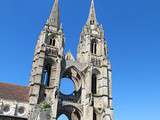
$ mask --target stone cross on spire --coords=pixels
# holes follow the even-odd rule
[[[57,28],[58,30],[60,27],[60,17],[59,4],[59,0],[55,0],[54,3],[50,16],[47,22],[47,24],[51,25],[52,26]]]
[[[96,16],[95,8],[94,4],[94,0],[91,0],[91,4],[89,16],[87,22],[88,25],[96,24],[97,23]]]

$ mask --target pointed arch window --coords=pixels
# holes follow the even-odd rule
[[[51,73],[51,66],[47,65],[44,70],[43,73],[43,83],[45,86],[49,86],[50,79]]]
[[[96,74],[93,74],[92,77],[92,86],[91,91],[92,89],[92,94],[96,94],[97,92],[97,78]]]
[[[93,120],[97,120],[97,116],[94,110],[93,112]]]
[[[91,46],[91,52],[92,54],[96,54],[97,52],[97,43],[95,39],[93,41],[92,39]]]
[[[49,43],[49,45],[54,46],[55,46],[56,40],[55,42],[55,38],[50,38]]]
[[[65,114],[61,114],[58,118],[57,120],[69,120],[69,119]]]
[[[94,20],[91,20],[90,23],[90,25],[94,25]]]

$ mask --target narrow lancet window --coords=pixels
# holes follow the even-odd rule
[[[91,52],[92,54],[96,54],[97,52],[97,44],[95,40],[93,40],[91,44]]]
[[[96,94],[97,92],[97,77],[94,73],[92,76],[92,94]]]
[[[97,117],[95,111],[93,111],[93,120],[97,120]]]
[[[50,39],[49,44],[50,45],[52,45],[52,39]]]
[[[55,46],[55,39],[53,39],[52,44],[52,46]]]
[[[49,45],[55,46],[55,39],[53,38],[51,38],[49,42]]]
[[[90,25],[94,25],[94,20],[91,20],[90,23]]]
[[[51,71],[51,67],[50,66],[46,66],[46,67],[43,72],[43,83],[45,86],[49,86],[50,78]]]

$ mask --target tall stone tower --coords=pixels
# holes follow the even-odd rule
[[[62,28],[60,24],[60,16],[59,9],[58,0],[55,0],[53,8],[51,14],[40,35],[36,45],[30,80],[30,84],[29,103],[30,105],[29,120],[56,120],[61,114],[65,114],[69,120],[113,120],[112,97],[112,73],[111,66],[110,62],[108,58],[108,53],[107,44],[105,40],[104,31],[101,25],[97,22],[94,4],[94,1],[92,0],[88,19],[81,33],[78,47],[77,52],[77,59],[75,59],[69,51],[65,56],[64,53],[64,40],[65,42],[64,34]],[[70,95],[63,94],[60,90],[60,81],[64,78],[68,78],[72,80],[74,84],[74,93]]]

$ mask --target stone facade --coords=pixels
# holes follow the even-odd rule
[[[92,0],[88,19],[80,35],[80,38],[77,50],[77,58],[75,59],[69,51],[65,56],[64,53],[64,49],[65,39],[62,27],[60,21],[59,7],[58,0],[55,0],[53,8],[51,14],[46,23],[38,38],[35,50],[32,68],[29,87],[29,98],[28,102],[23,102],[11,101],[11,104],[9,100],[0,101],[0,106],[3,106],[4,103],[12,105],[13,110],[11,111],[10,115],[14,117],[31,120],[56,120],[61,114],[65,114],[70,120],[113,120],[112,95],[112,73],[111,64],[108,57],[108,47],[105,39],[103,27],[97,22],[94,4],[94,1]],[[74,93],[70,95],[63,94],[60,90],[60,81],[64,78],[68,78],[72,80],[74,84]],[[15,112],[18,108],[17,106],[25,106],[27,112],[22,115]],[[0,113],[4,118],[8,113],[2,113],[3,109],[2,108]]]
[[[37,105],[41,106],[41,104],[48,104],[50,113],[48,116],[48,120],[56,120],[60,114],[66,114],[70,120],[113,120],[112,109],[112,84],[111,75],[112,71],[111,69],[111,65],[108,58],[108,54],[107,45],[104,36],[104,32],[102,26],[97,23],[95,9],[93,0],[92,0],[91,5],[89,16],[87,22],[82,31],[80,35],[80,39],[77,52],[77,59],[75,59],[69,51],[65,57],[63,52],[64,50],[64,40],[65,40],[62,28],[60,25],[59,16],[58,0],[55,0],[54,6],[48,21],[40,35],[36,48],[35,52],[30,83],[30,107],[32,112],[30,120],[31,120],[36,116],[41,120],[40,115],[45,113],[41,109],[37,116],[35,114],[38,109]],[[59,88],[60,82],[62,78],[69,78],[73,80],[75,87],[74,94],[70,95],[65,95],[60,92]]]

